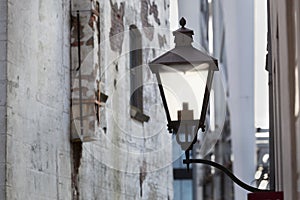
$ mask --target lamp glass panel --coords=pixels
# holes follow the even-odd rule
[[[183,103],[188,103],[188,110],[193,110],[193,119],[195,120],[200,118],[200,116],[204,95],[206,84],[208,72],[208,64],[203,64],[195,66],[190,64],[181,65],[162,65],[160,68],[159,73],[164,92],[170,115],[172,121],[179,120],[177,112],[183,109]]]

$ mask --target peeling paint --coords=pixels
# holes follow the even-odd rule
[[[149,0],[141,0],[141,17],[142,27],[144,28],[143,30],[147,38],[151,41],[153,40],[153,33],[154,35],[153,25],[149,23],[148,18],[149,9],[149,5],[148,4],[150,3]]]
[[[119,7],[117,3],[114,3],[113,5],[112,0],[110,0],[111,10],[111,26],[109,34],[110,38],[110,45],[112,50],[121,53],[122,51],[122,46],[124,38],[124,24],[123,20],[124,16],[124,12],[125,2],[121,2]]]
[[[149,13],[151,16],[153,14],[155,21],[159,26],[160,24],[160,19],[158,17],[158,12],[157,3],[156,5],[154,1],[153,1],[151,6],[150,4],[150,8]]]
[[[91,9],[91,15],[88,24],[89,26],[96,34],[98,42],[99,45],[100,41],[100,24],[98,19],[99,17],[99,4],[100,3],[96,2],[95,7],[94,9]],[[95,39],[94,40],[94,35],[93,35],[86,41],[86,45],[94,47],[94,43]],[[96,29],[98,30],[95,30]]]
[[[171,163],[169,159],[160,160],[156,152],[158,148],[167,158],[171,157],[171,148],[161,149],[161,143],[169,137],[164,134],[157,134],[152,137],[153,132],[163,133],[165,125],[161,112],[159,93],[156,87],[150,84],[143,89],[148,94],[143,96],[145,104],[144,109],[152,116],[148,123],[143,124],[130,117],[130,81],[129,66],[130,58],[128,52],[130,48],[130,40],[124,33],[133,24],[140,28],[142,36],[142,48],[146,47],[142,54],[144,63],[154,58],[155,53],[159,53],[160,46],[166,46],[164,39],[167,35],[168,25],[164,23],[168,18],[169,11],[165,12],[164,8],[169,2],[164,5],[164,1],[150,0],[144,1],[146,12],[141,14],[141,0],[130,1],[120,0],[109,0],[100,2],[99,10],[100,36],[101,45],[97,54],[91,53],[91,57],[87,57],[87,50],[91,51],[97,47],[96,42],[94,46],[85,44],[91,37],[92,31],[98,29],[91,29],[90,22],[94,20],[88,12],[82,14],[82,21],[84,36],[81,50],[87,64],[81,66],[85,94],[95,96],[99,89],[109,95],[106,105],[100,108],[100,117],[93,119],[96,123],[95,130],[99,136],[99,140],[84,145],[79,172],[78,188],[80,195],[80,199],[167,199],[169,194],[172,200],[172,179],[169,178],[172,168],[161,168],[160,165]],[[147,70],[143,70],[143,80],[147,83],[153,80],[153,74]],[[99,82],[94,82],[91,71],[97,61],[99,65],[96,78],[99,77]],[[88,10],[90,1],[75,0],[77,5],[86,5],[81,10]],[[78,87],[74,87],[73,94],[78,94]],[[71,50],[76,56],[77,48]],[[145,18],[143,23],[141,18],[143,14]],[[150,46],[155,46],[155,48],[146,48]],[[145,34],[142,29],[147,29]],[[76,63],[76,57],[72,63]],[[92,122],[88,126],[92,128]],[[171,192],[166,191],[169,187]]]
[[[163,36],[158,33],[158,39],[160,48],[164,47],[165,45],[166,44],[167,44],[166,36],[164,34]]]
[[[151,41],[153,40],[154,31],[153,27],[154,27],[149,21],[148,16],[153,14],[154,19],[157,24],[160,25],[160,20],[158,17],[158,11],[157,4],[153,1],[151,5],[150,0],[141,0],[141,19],[143,30],[147,38]]]

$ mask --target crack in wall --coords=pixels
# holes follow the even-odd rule
[[[144,159],[142,166],[140,168],[140,173],[139,177],[140,183],[140,195],[142,198],[143,194],[143,183],[146,178],[147,174],[147,164],[145,160]]]
[[[71,174],[72,180],[72,199],[75,200],[79,200],[80,195],[79,188],[79,169],[81,164],[82,152],[82,142],[80,141],[78,142],[76,142],[72,143],[72,176]]]

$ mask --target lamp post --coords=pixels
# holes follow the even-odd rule
[[[194,163],[200,163],[209,165],[217,168],[225,173],[237,184],[248,191],[254,192],[269,191],[259,189],[246,184],[240,180],[225,167],[217,163],[208,160],[200,159],[190,159],[189,155],[197,139],[198,130],[205,131],[205,121],[214,72],[219,70],[217,60],[192,46],[193,38],[193,31],[185,27],[186,23],[185,19],[181,18],[180,22],[181,28],[173,32],[175,39],[175,47],[169,51],[150,62],[149,65],[152,72],[156,75],[157,81],[167,118],[169,132],[175,134],[177,142],[185,152],[186,158],[182,163],[187,164],[187,169],[189,169],[189,164]]]

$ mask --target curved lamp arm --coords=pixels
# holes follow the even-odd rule
[[[245,183],[239,179],[231,172],[225,167],[224,166],[212,161],[201,159],[186,159],[182,161],[184,162],[183,163],[188,165],[191,163],[199,163],[209,165],[214,167],[220,170],[230,177],[232,181],[233,181],[238,185],[248,191],[253,192],[269,192],[273,190],[264,190],[253,187]]]

